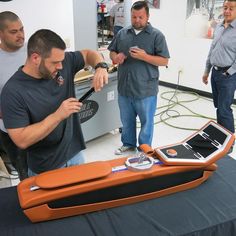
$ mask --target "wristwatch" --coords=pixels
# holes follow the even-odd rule
[[[107,72],[109,68],[107,63],[105,62],[100,62],[95,66],[95,70],[98,68],[103,68],[107,70]]]

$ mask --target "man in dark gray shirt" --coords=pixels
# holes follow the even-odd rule
[[[123,144],[120,148],[115,151],[116,155],[122,154],[127,151],[136,149],[137,142],[136,133],[136,118],[138,115],[141,125],[141,129],[138,138],[138,145],[147,144],[151,146],[153,135],[154,121],[154,117],[156,109],[158,86],[159,73],[158,66],[165,66],[168,64],[169,52],[165,38],[161,31],[152,27],[148,21],[149,19],[149,9],[147,3],[144,1],[136,1],[131,8],[131,19],[132,25],[121,30],[118,33],[111,43],[108,48],[110,51],[110,57],[115,64],[119,64],[118,69],[118,100],[122,125],[122,133],[121,140]]]
[[[68,166],[80,164],[84,162],[82,151],[85,147],[85,145],[79,120],[78,113],[82,105],[75,96],[74,85],[74,77],[77,72],[86,66],[90,65],[95,68],[95,72],[92,82],[92,87],[97,91],[101,90],[104,84],[108,82],[108,74],[102,56],[97,52],[89,49],[72,52],[65,52],[66,47],[65,43],[59,35],[52,31],[47,29],[42,29],[35,32],[29,39],[27,46],[27,58],[26,62],[7,82],[4,86],[1,95],[1,105],[4,124],[10,137],[16,145],[27,153],[28,175],[32,176],[46,171]]]
[[[217,122],[227,129],[233,133],[235,132],[233,112],[232,111],[231,106],[233,102],[236,85],[236,18],[236,0],[226,0],[223,5],[223,9],[224,21],[216,26],[214,34],[214,38],[207,59],[205,71],[203,77],[202,76],[203,83],[208,84],[208,76],[212,68],[211,81],[212,90],[214,105],[217,110]],[[232,147],[230,151],[232,151]]]

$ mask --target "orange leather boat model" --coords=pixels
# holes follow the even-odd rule
[[[106,161],[100,161],[88,163],[82,165],[64,168],[46,172],[24,180],[17,186],[19,200],[25,214],[32,222],[37,222],[51,220],[91,212],[146,200],[185,190],[196,187],[209,178],[217,168],[217,164],[212,163],[223,157],[234,141],[235,136],[212,121],[211,121],[188,139],[178,144],[191,149],[187,143],[200,134],[202,136],[211,140],[211,144],[218,149],[208,147],[211,151],[198,152],[192,147],[191,156],[189,153],[186,161],[186,156],[181,156],[182,149],[176,151],[176,145],[168,146],[167,149],[173,149],[177,152],[168,156],[165,147],[157,150],[145,145],[140,147],[145,151],[132,156]],[[212,139],[211,133],[204,136],[204,130],[208,127],[212,128],[223,133],[224,141]],[[191,158],[199,158],[199,164],[195,161],[191,163]],[[204,154],[208,154],[207,161],[203,163]],[[178,159],[172,165],[172,158]],[[181,165],[179,159],[183,159],[183,165]],[[209,140],[206,141],[209,146]]]

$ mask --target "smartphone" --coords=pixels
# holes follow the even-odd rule
[[[134,49],[138,49],[140,47],[136,46],[132,46],[131,48],[130,46],[130,51],[132,51]]]
[[[136,49],[140,47],[137,46],[134,46],[130,47],[130,49]]]

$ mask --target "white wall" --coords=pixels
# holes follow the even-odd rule
[[[16,13],[21,19],[24,25],[26,37],[26,41],[36,30],[43,28],[47,28],[52,30],[59,34],[66,42],[69,47],[68,50],[74,50],[74,35],[73,12],[73,0],[38,0],[40,1],[32,0],[14,0],[9,2],[0,2],[0,12],[8,10]]]
[[[161,0],[161,6],[159,10],[154,9],[150,9],[150,21],[153,26],[161,30],[165,34],[166,38],[168,44],[171,57],[168,69],[162,68],[160,80],[176,84],[177,82],[178,72],[181,68],[183,72],[180,77],[180,85],[181,85],[208,92],[211,92],[211,88],[210,85],[204,85],[201,81],[202,75],[204,71],[205,66],[205,62],[207,57],[210,46],[211,40],[207,39],[199,38],[187,38],[185,35],[185,24],[186,10],[187,0],[180,0],[176,1],[172,0]]]
[[[205,85],[200,81],[204,70],[205,62],[210,46],[211,40],[199,38],[187,38],[185,35],[185,21],[187,0],[180,0],[176,1],[172,0],[161,0],[161,5],[160,9],[150,9],[150,21],[154,27],[158,28],[165,34],[168,44],[171,56],[168,70],[162,67],[160,80],[176,84],[179,70],[183,71],[180,78],[180,85],[189,87],[208,92],[211,92],[210,85]],[[16,12],[23,21],[27,38],[39,28],[49,28],[57,32],[62,38],[68,42],[71,50],[81,48],[77,44],[75,48],[74,35],[73,0],[42,0],[38,1],[34,0],[14,0],[9,2],[0,2],[0,11],[9,10]],[[76,24],[81,24],[86,27],[89,33],[94,27],[86,24],[87,20],[86,17],[91,20],[91,15],[93,12],[88,10],[87,14],[83,14],[84,18],[83,22],[76,22]],[[91,3],[91,7],[93,10],[93,0],[84,1],[84,5]],[[81,14],[80,9],[78,6],[77,14]],[[86,33],[85,31],[84,39],[86,42]],[[134,0],[128,0],[134,2]]]
[[[74,16],[74,24],[75,46],[75,50],[79,50],[87,48],[95,50],[97,50],[98,46],[97,27],[97,4],[95,0],[90,0],[90,4],[85,4],[85,0],[73,0]]]

